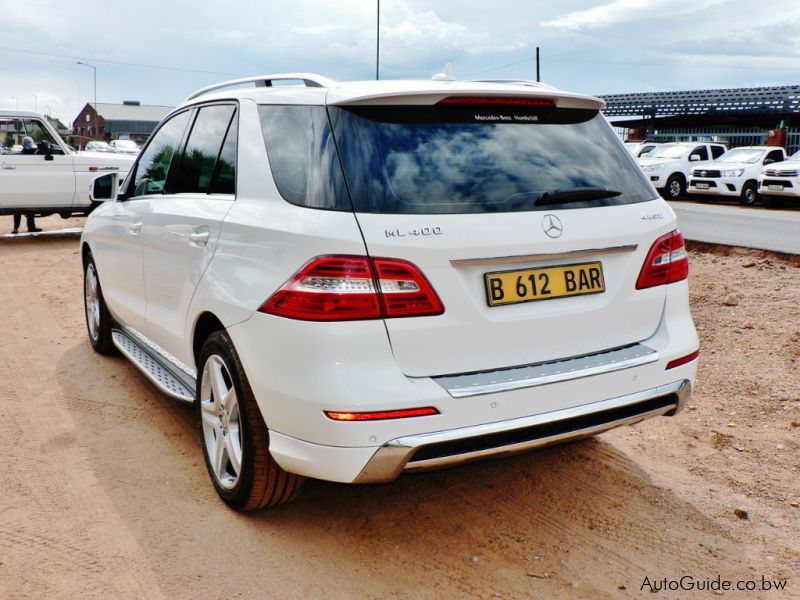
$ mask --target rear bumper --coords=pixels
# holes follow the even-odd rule
[[[686,404],[691,393],[691,384],[687,379],[621,397],[549,413],[539,414],[514,420],[397,438],[380,447],[353,483],[376,483],[393,481],[402,471],[419,471],[438,468],[475,460],[523,452],[547,445],[569,441],[597,434],[620,426],[633,424],[651,417],[677,414]]]

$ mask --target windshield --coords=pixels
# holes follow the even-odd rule
[[[580,208],[634,203],[652,199],[652,192],[643,176],[601,115],[592,110],[516,107],[466,108],[445,108],[437,106],[362,106],[348,108],[330,107],[329,113],[355,212],[436,214],[445,213],[513,212],[551,209],[547,205],[536,206],[536,200],[544,194],[586,188],[614,190],[606,197],[586,196],[587,200],[571,201],[559,208]]]
[[[800,151],[798,151],[785,160],[787,161],[800,161]]]
[[[646,158],[665,158],[676,159],[685,157],[688,153],[690,149],[689,147],[677,145],[667,145],[669,144],[658,147],[647,153]]]
[[[744,163],[753,164],[757,162],[761,159],[765,152],[763,149],[741,148],[737,148],[729,151],[716,160],[716,162],[725,163]]]

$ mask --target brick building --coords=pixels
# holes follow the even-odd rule
[[[125,101],[121,104],[98,103],[96,112],[94,103],[87,103],[73,122],[73,133],[77,136],[82,136],[87,138],[108,141],[116,139],[130,139],[140,144],[147,140],[152,132],[165,115],[174,107],[151,105],[142,105],[137,101]]]

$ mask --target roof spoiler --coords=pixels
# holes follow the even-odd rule
[[[275,81],[301,81],[307,87],[314,87],[327,88],[335,85],[335,81],[320,75],[312,73],[281,73],[279,74],[263,75],[244,78],[217,83],[200,89],[196,91],[187,97],[186,101],[191,100],[203,95],[219,90],[234,87],[238,87],[244,84],[250,83],[254,83],[256,87],[271,87]]]

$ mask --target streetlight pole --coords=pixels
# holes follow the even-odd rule
[[[76,61],[77,64],[88,67],[93,69],[94,96],[94,105],[93,107],[95,111],[94,119],[94,123],[95,135],[99,130],[98,126],[97,101],[97,96],[96,73],[96,66],[79,61]]]

